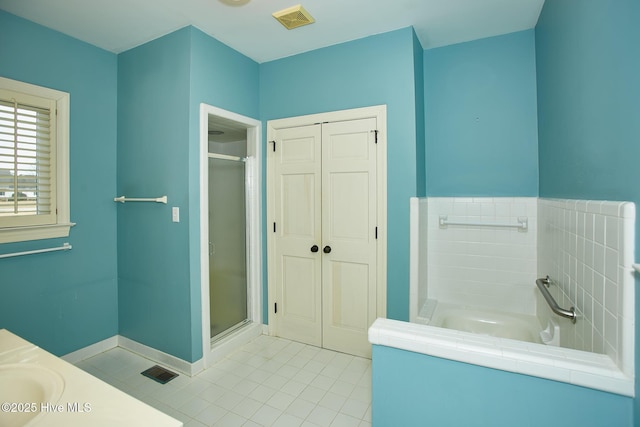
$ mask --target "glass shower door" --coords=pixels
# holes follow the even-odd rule
[[[212,341],[248,321],[247,290],[246,229],[245,161],[210,157],[208,162],[209,174],[209,249],[210,327]]]

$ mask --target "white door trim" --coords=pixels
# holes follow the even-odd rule
[[[377,271],[377,317],[386,318],[387,296],[387,125],[387,111],[386,104],[368,107],[329,112],[267,121],[267,149],[272,149],[269,142],[275,139],[275,132],[279,129],[310,125],[317,123],[339,121],[354,120],[368,118],[376,118],[378,130],[378,154],[377,158],[378,202],[377,212],[378,224]],[[275,300],[275,261],[272,257],[268,257],[268,323],[270,335],[275,335],[275,321],[273,308]],[[273,181],[272,171],[274,166],[272,156],[267,156],[267,171],[266,175],[267,183],[267,224],[272,224],[275,220]],[[275,254],[275,240],[272,232],[267,232],[267,242],[268,254]]]
[[[261,192],[262,176],[261,169],[263,152],[261,143],[262,123],[258,120],[202,103],[200,107],[200,149],[199,153],[200,203],[200,244],[202,323],[202,337],[204,368],[207,368],[220,359],[220,353],[226,351],[222,346],[217,346],[214,353],[211,348],[210,329],[209,283],[208,240],[209,231],[208,218],[208,115],[214,115],[237,122],[242,125],[247,127],[247,160],[246,164],[247,178],[246,186],[247,194],[247,234],[248,238],[247,257],[248,261],[247,270],[249,308],[248,312],[251,320],[254,324],[262,324],[262,226],[262,201]]]

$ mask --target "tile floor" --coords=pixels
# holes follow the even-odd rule
[[[264,335],[258,337],[202,373],[192,378],[182,374],[164,386],[141,375],[142,371],[154,365],[151,361],[121,348],[116,348],[77,363],[78,367],[184,423],[185,427],[206,426],[305,426],[359,427],[371,425],[371,360]]]

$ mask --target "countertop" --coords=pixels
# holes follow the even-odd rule
[[[7,402],[21,404],[34,403],[41,413],[25,425],[36,427],[55,426],[127,426],[179,427],[184,424],[85,372],[71,364],[51,354],[5,329],[0,329],[0,366],[20,364],[27,366],[39,365],[57,373],[64,380],[64,387],[59,398],[51,402]],[[3,406],[3,411],[0,415],[0,420],[11,423],[11,413],[7,412],[6,402],[0,402]],[[39,369],[33,366],[34,371]]]

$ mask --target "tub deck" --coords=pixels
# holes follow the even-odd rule
[[[476,365],[553,380],[632,397],[635,395],[634,379],[625,375],[607,355],[490,336],[484,336],[456,330],[395,320],[378,318],[369,329],[369,340],[372,344],[385,346]]]

